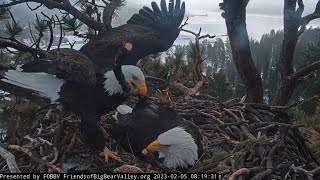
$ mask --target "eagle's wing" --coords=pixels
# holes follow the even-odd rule
[[[48,52],[47,58],[43,60],[38,60],[25,64],[21,66],[22,72],[42,72],[54,75],[57,77],[66,81],[75,82],[85,84],[96,84],[96,79],[95,66],[90,59],[81,52],[71,49],[55,49]]]
[[[125,24],[116,28],[100,33],[88,43],[82,47],[81,51],[85,54],[97,65],[107,67],[112,67],[115,54],[125,40],[133,43],[133,50],[123,59],[123,63],[134,65],[142,58],[150,54],[164,51],[170,48],[180,33],[180,26],[185,14],[185,2],[181,4],[181,0],[177,0],[174,5],[174,0],[170,0],[168,8],[165,0],[161,0],[160,8],[155,2],[151,2],[152,9],[148,7],[143,7],[138,14],[134,14]]]

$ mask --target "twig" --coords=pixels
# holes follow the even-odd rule
[[[207,34],[207,35],[200,36],[199,39],[207,38],[211,39],[217,37],[215,35],[211,35]]]
[[[242,168],[238,170],[231,175],[228,180],[236,180],[239,176],[244,175],[246,175],[250,173],[250,170],[246,168]]]
[[[255,136],[253,136],[249,130],[242,124],[241,123],[240,127],[243,132],[249,139],[256,140]],[[233,112],[226,108],[223,108],[224,112],[225,111],[232,116],[235,120],[241,122],[239,121],[245,121],[245,120],[242,113],[243,112],[237,111],[241,114],[242,120],[240,120],[238,116],[233,113]]]
[[[208,117],[212,119],[220,124],[224,124],[223,120],[222,122],[219,118],[217,118],[214,116],[210,114],[202,112],[196,109],[195,110],[196,112],[204,116]]]
[[[63,36],[63,29],[62,24],[58,16],[56,14],[55,17],[56,17],[60,27],[60,34],[58,46],[58,48],[59,50],[62,42]]]
[[[274,171],[272,169],[268,169],[264,171],[259,173],[252,178],[251,180],[262,180],[263,179],[272,173]]]
[[[53,15],[52,18],[48,17],[45,13],[41,12],[42,15],[44,16],[48,19],[47,21],[50,33],[50,37],[49,42],[47,49],[48,50],[50,50],[53,43],[53,38],[54,36],[52,24],[54,24],[53,19],[54,19]]]
[[[236,145],[239,144],[239,141],[232,140],[230,137],[225,135],[226,134],[219,133],[224,139],[232,144]]]
[[[39,55],[40,57],[44,57],[46,56],[46,52],[40,49],[36,49],[25,45],[20,42],[14,41],[15,42],[11,41],[7,40],[8,39],[1,38],[0,41],[0,48],[4,48],[9,47],[16,49],[20,51],[29,52],[34,56]]]
[[[50,142],[42,138],[43,137],[38,137],[37,139],[43,143],[47,144],[47,145],[51,146],[54,145]]]
[[[58,157],[59,153],[57,147],[55,147],[53,148],[54,154],[54,159],[49,163],[54,164],[58,159]]]
[[[27,148],[22,146],[14,145],[9,145],[8,148],[14,150],[21,152],[22,152],[28,155],[33,159],[38,159],[33,157],[35,156],[33,156],[31,151]]]
[[[1,155],[3,159],[5,159],[7,164],[9,168],[9,171],[12,173],[19,173],[21,172],[17,165],[15,160],[15,156],[11,153],[6,150],[0,146],[0,155]]]
[[[162,163],[160,163],[151,155],[149,155],[147,159],[149,160],[150,164],[156,165],[157,167],[169,173],[181,173],[181,172],[176,170],[165,167]]]
[[[286,136],[287,130],[286,128],[283,133],[282,131],[282,136],[280,140],[275,144],[269,152],[267,158],[267,160],[266,165],[267,169],[273,169],[273,163],[272,165],[273,155],[274,153],[278,151],[276,150],[281,147],[281,145],[282,147],[284,142],[285,144],[284,140]]]
[[[38,6],[34,8],[30,7],[31,6],[27,3],[29,2],[26,2],[27,7],[32,11],[34,11],[41,7],[43,4],[39,4]]]
[[[305,175],[306,175],[308,180],[313,180],[312,175],[311,173],[310,175],[310,172],[300,167],[297,167],[293,164],[290,169],[294,171],[295,172],[299,171],[303,173]]]
[[[231,157],[228,155],[225,156],[220,158],[214,162],[212,161],[210,161],[205,164],[204,163],[201,167],[193,168],[189,169],[188,172],[193,173],[201,173],[209,170],[214,168],[215,167],[222,161],[229,158]]]
[[[62,169],[55,165],[49,162],[45,162],[46,167],[50,168],[56,172],[57,173],[64,173]]]
[[[42,130],[43,126],[41,122],[40,124],[39,122],[40,126],[39,128],[36,128],[36,135],[40,135],[41,134],[43,129]]]
[[[320,96],[318,95],[317,95],[310,97],[310,98],[299,101],[292,104],[286,107],[284,110],[287,110],[293,107],[296,108],[297,108],[305,103],[310,101],[314,99],[320,99]]]
[[[184,23],[185,24],[182,24],[179,28],[180,30],[184,29],[182,28],[188,24],[189,17],[187,17]]]
[[[313,175],[311,176],[313,176],[320,171],[320,166],[308,172],[311,174]]]
[[[31,27],[30,22],[28,23],[30,35],[33,41],[34,44],[36,41],[34,36],[32,32],[32,28]]]
[[[30,144],[35,144],[35,145],[39,144],[39,141],[33,138],[32,139],[29,135],[25,135],[27,136],[23,137],[31,142],[27,144],[29,145]]]

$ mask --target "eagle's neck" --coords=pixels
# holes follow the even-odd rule
[[[124,92],[118,80],[117,80],[113,70],[109,71],[107,71],[104,75],[105,80],[104,81],[104,88],[107,93],[111,96],[117,94],[123,94]]]

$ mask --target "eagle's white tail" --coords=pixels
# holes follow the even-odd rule
[[[115,114],[111,116],[116,120],[118,120],[118,113],[122,114],[120,115],[125,115],[133,112],[131,111],[133,110],[130,106],[123,104],[124,105],[120,105],[116,108],[117,110],[117,112],[115,112]]]
[[[132,109],[133,110],[130,106],[123,104],[124,105],[120,105],[117,107],[117,111],[121,114],[124,115],[130,113],[132,113]]]
[[[4,75],[1,81],[17,86],[23,88],[35,91],[39,95],[50,99],[52,103],[58,100],[59,98],[59,93],[61,89],[61,87],[64,83],[65,81],[56,77],[53,75],[41,72],[42,73],[20,72],[22,71],[13,70],[9,70],[6,72],[4,72]]]

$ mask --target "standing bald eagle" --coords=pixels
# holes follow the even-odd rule
[[[142,154],[154,153],[158,153],[159,160],[163,162],[166,167],[174,169],[178,168],[181,169],[185,169],[189,166],[193,166],[203,152],[202,137],[199,131],[199,128],[191,122],[183,119],[178,113],[169,107],[159,106],[152,103],[146,98],[142,98],[136,105],[132,112],[125,115],[118,114],[117,119],[118,119],[110,128],[109,132],[122,147],[129,152],[132,152],[137,158],[146,159]]]
[[[121,58],[122,64],[129,65],[136,65],[139,59],[151,54],[169,49],[178,36],[181,30],[179,27],[184,17],[185,11],[185,4],[178,0],[174,5],[174,0],[170,0],[168,9],[165,0],[161,0],[160,9],[156,2],[151,2],[152,8],[144,7],[140,9],[139,13],[132,16],[124,25],[110,29],[106,28],[98,29],[99,33],[86,44],[78,51],[67,49],[63,49],[46,51],[32,48],[26,48],[36,57],[40,57],[43,59],[26,64],[21,67],[22,71],[16,71],[12,69],[0,69],[1,88],[11,93],[38,100],[41,97],[52,103],[59,102],[63,104],[65,108],[73,111],[81,116],[82,120],[82,126],[87,137],[91,137],[93,143],[98,144],[102,144],[101,138],[97,138],[97,130],[96,123],[102,114],[114,109],[126,99],[127,95],[124,95],[122,88],[127,82],[130,89],[139,89],[142,95],[145,95],[146,89],[140,70],[132,66],[122,66],[123,76],[118,77],[113,75],[115,65],[114,60],[122,46],[124,41],[132,42],[133,48],[129,53],[125,53]],[[25,50],[17,45],[5,42],[10,47]],[[50,4],[43,1],[42,5],[52,8]],[[119,84],[115,81],[120,79]],[[118,68],[115,72],[119,72]]]
[[[181,4],[181,0],[176,0],[176,4],[174,4],[174,0],[170,0],[168,9],[165,0],[161,0],[160,8],[155,1],[151,3],[152,9],[148,7],[143,7],[138,14],[134,14],[127,22],[127,23],[121,26],[103,31],[98,34],[79,50],[90,58],[100,71],[104,72],[106,68],[113,66],[113,60],[117,51],[125,40],[131,42],[134,46],[132,51],[128,53],[126,57],[123,60],[123,64],[136,65],[140,59],[148,55],[168,50],[173,44],[179,34],[181,29],[179,28],[185,15],[185,2]]]
[[[120,67],[120,72],[116,71],[111,68],[102,74],[95,71],[95,66],[88,58],[78,51],[70,49],[53,50],[49,53],[47,59],[38,60],[23,65],[18,69],[0,68],[0,88],[13,94],[23,96],[30,99],[43,99],[53,104],[61,104],[63,108],[73,112],[81,117],[81,129],[84,135],[91,143],[97,147],[103,147],[104,143],[102,136],[97,125],[102,115],[114,109],[126,100],[128,95],[118,79],[117,73],[121,74],[129,90],[137,90],[142,98],[146,96],[147,90],[143,73],[138,67],[130,65],[124,65]]]

